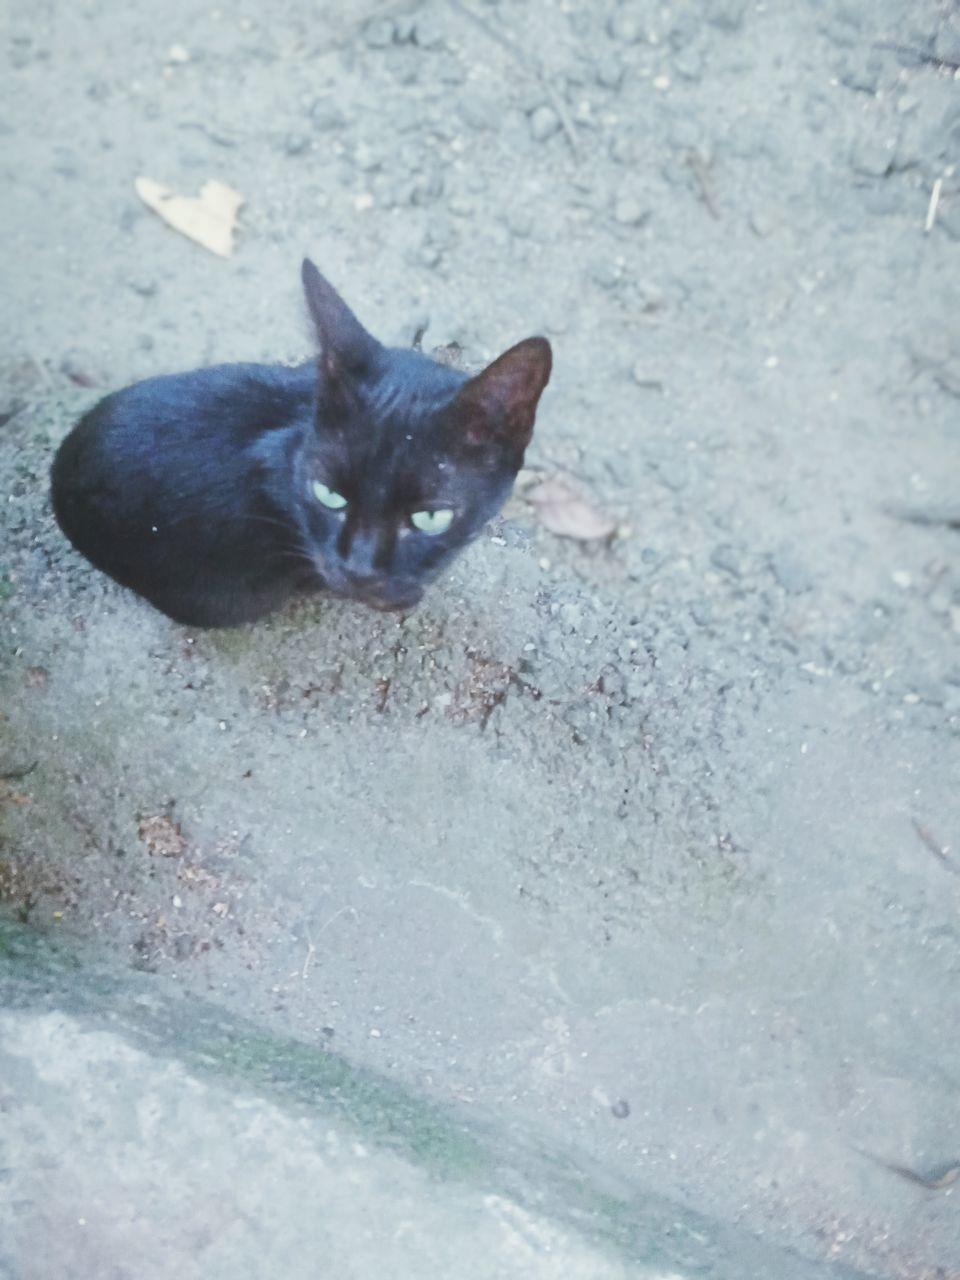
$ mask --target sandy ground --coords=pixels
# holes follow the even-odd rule
[[[960,532],[960,274],[960,12],[945,0],[588,4],[266,5],[258,12],[135,2],[25,5],[5,17],[0,133],[6,266],[0,312],[0,587],[2,756],[0,784],[0,894],[15,917],[390,1079],[418,1095],[524,1133],[641,1195],[649,1191],[793,1250],[894,1280],[960,1276],[956,1186],[930,1192],[862,1154],[934,1176],[960,1160],[956,1034],[960,1009]],[[426,324],[426,346],[457,341],[476,364],[530,332],[551,337],[557,368],[541,410],[529,473],[572,476],[619,525],[610,545],[583,547],[543,531],[523,495],[408,619],[320,601],[233,633],[186,632],[100,577],[63,543],[50,518],[45,476],[55,445],[98,395],[141,376],[218,360],[301,358],[311,349],[297,278],[308,251],[379,337],[405,344]],[[134,195],[138,174],[191,193],[215,176],[245,194],[235,256],[221,261],[166,228]]]

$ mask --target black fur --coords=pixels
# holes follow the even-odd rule
[[[551,351],[545,338],[527,338],[473,378],[411,350],[388,349],[372,338],[310,261],[303,262],[303,282],[321,348],[317,362],[295,368],[252,364],[225,365],[144,381],[106,397],[81,420],[60,446],[52,467],[52,497],[57,521],[74,546],[102,570],[177,621],[194,626],[230,626],[258,619],[300,591],[323,589],[383,609],[409,609],[421,599],[425,586],[500,508],[512,485],[531,435],[537,402],[551,372]],[[413,512],[453,511],[449,530],[431,535],[412,526]],[[342,510],[329,510],[314,494],[315,481],[348,500]]]

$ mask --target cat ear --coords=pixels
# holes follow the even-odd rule
[[[533,337],[520,342],[501,355],[479,374],[465,382],[455,400],[456,409],[463,425],[466,442],[474,447],[509,446],[522,454],[532,435],[537,404],[551,374],[552,354],[549,342],[544,337]]]
[[[307,304],[317,332],[322,366],[329,376],[345,372],[362,372],[380,349],[380,343],[368,333],[338,293],[319,271],[312,261],[305,258],[302,265],[302,278]]]

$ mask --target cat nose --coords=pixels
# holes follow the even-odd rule
[[[344,529],[339,548],[345,572],[352,582],[368,582],[384,579],[384,560],[386,549],[383,545],[382,535],[378,531],[357,523]]]

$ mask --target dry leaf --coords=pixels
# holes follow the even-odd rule
[[[207,181],[201,189],[199,197],[180,196],[152,179],[140,176],[135,181],[135,188],[142,201],[171,227],[219,256],[229,257],[233,249],[233,236],[239,208],[244,202],[244,197],[218,180]]]
[[[184,851],[187,842],[182,837],[180,825],[172,821],[167,815],[155,815],[141,818],[138,827],[139,838],[147,847],[150,854],[168,857],[179,857]]]
[[[526,494],[526,498],[535,508],[544,527],[556,535],[582,541],[598,540],[610,537],[616,530],[616,523],[610,516],[598,510],[564,479],[553,477],[542,482]]]

